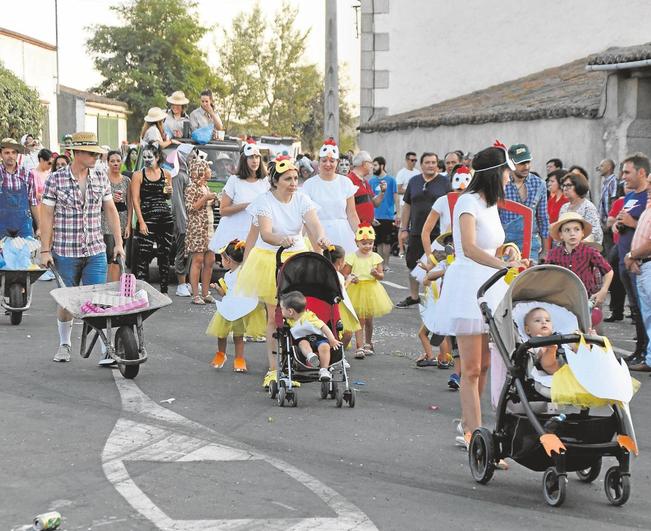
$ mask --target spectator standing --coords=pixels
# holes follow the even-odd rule
[[[185,192],[190,183],[189,172],[189,159],[192,155],[192,145],[188,144],[181,144],[177,150],[178,164],[178,172],[172,178],[172,200],[173,232],[176,251],[174,261],[174,268],[177,278],[177,284],[176,295],[180,297],[191,297],[191,288],[187,280],[189,272],[189,260],[185,252],[185,243],[187,227],[187,212],[185,204]]]
[[[552,158],[546,162],[546,167],[547,177],[549,177],[551,173],[555,172],[556,171],[561,171],[563,168],[563,164],[561,160],[561,159],[556,158]]]
[[[619,259],[618,246],[619,234],[614,229],[617,216],[622,209],[624,204],[624,196],[622,195],[613,202],[607,218],[607,229],[613,232],[613,245],[607,257],[610,264],[613,269],[614,273],[613,281],[610,287],[610,316],[604,319],[605,322],[623,321],[624,317],[624,309],[626,297],[626,293],[619,270]],[[626,187],[621,191],[626,192],[630,191]]]
[[[135,147],[130,147],[127,151],[121,169],[121,173],[127,176],[127,177],[131,177],[135,169],[138,157],[138,149]]]
[[[34,178],[34,183],[36,188],[36,192],[39,204],[40,205],[41,200],[44,189],[45,183],[52,170],[52,153],[49,149],[43,148],[38,153],[38,164],[32,171]]]
[[[191,131],[210,125],[214,125],[213,136],[214,140],[219,137],[217,131],[224,131],[224,126],[218,113],[214,108],[214,104],[212,92],[209,90],[203,90],[200,95],[200,106],[190,113],[190,125]]]
[[[426,152],[421,155],[420,164],[423,173],[411,178],[404,195],[404,204],[401,210],[400,233],[400,239],[407,247],[405,256],[407,267],[410,271],[416,266],[424,251],[421,239],[422,228],[431,210],[433,204],[438,198],[447,194],[451,188],[448,178],[438,173],[438,156],[434,153]],[[420,302],[418,281],[409,274],[409,283],[410,295],[395,305],[399,308],[407,308]],[[430,236],[430,242],[439,235],[439,225],[438,222]]]
[[[633,271],[626,268],[626,256],[632,257],[628,254],[631,250],[633,237],[640,217],[646,208],[647,200],[647,180],[650,170],[649,158],[639,152],[624,159],[623,164],[623,177],[630,191],[625,195],[623,208],[617,216],[614,230],[619,234],[618,247],[620,277],[624,286],[628,299],[637,335],[636,347],[629,361],[632,365],[644,361],[648,342],[648,338],[641,314],[636,285],[635,270],[631,265]]]
[[[64,168],[70,164],[70,159],[67,155],[63,154],[59,154],[53,158],[52,171],[57,171]]]
[[[348,158],[346,154],[340,157],[338,162],[336,172],[341,175],[347,176],[351,169],[351,159]]]
[[[549,195],[547,204],[549,223],[553,223],[557,221],[559,217],[561,207],[570,200],[563,194],[563,190],[561,188],[561,179],[565,176],[565,172],[561,170],[555,170],[548,174],[547,183],[547,187]]]
[[[451,151],[445,155],[444,162],[445,167],[445,171],[444,175],[448,177],[451,175],[453,168],[457,165],[461,164],[462,158],[457,151]]]
[[[533,216],[531,250],[530,258],[536,262],[545,255],[549,247],[549,223],[547,207],[547,196],[545,183],[541,178],[531,173],[530,170],[532,157],[529,148],[523,143],[510,146],[508,154],[515,165],[515,169],[511,173],[511,178],[505,189],[505,198],[522,204],[533,210]],[[500,210],[500,216],[505,232],[505,243],[513,242],[522,250],[524,230],[524,217],[506,210]]]
[[[614,172],[615,170],[615,164],[613,160],[609,159],[602,160],[597,169],[602,179],[602,183],[600,195],[599,206],[598,204],[601,224],[604,229],[606,224],[609,212],[613,202],[617,196],[618,180]],[[610,235],[610,239],[612,243],[612,238]]]
[[[189,122],[189,118],[186,112],[186,107],[189,102],[183,91],[175,91],[167,99],[167,101],[170,105],[170,109],[167,113],[164,123],[164,129],[170,138],[178,139],[183,137],[184,128],[184,124]]]
[[[373,159],[373,172],[374,176],[369,180],[369,184],[376,198],[382,196],[382,200],[380,204],[376,206],[374,211],[377,224],[375,227],[376,242],[378,254],[382,257],[384,271],[388,271],[392,244],[394,243],[395,231],[394,230],[400,219],[397,211],[399,198],[397,190],[397,184],[395,178],[386,173],[386,161],[384,157],[380,156]]]
[[[358,224],[372,224],[374,220],[374,208],[382,202],[382,198],[376,199],[368,182],[368,177],[372,170],[372,159],[369,153],[365,151],[360,151],[353,157],[352,162],[353,167],[348,177],[357,188],[354,201],[359,220]],[[353,231],[358,230],[356,226]]]
[[[567,173],[561,180],[561,185],[564,195],[570,200],[561,206],[559,213],[561,215],[567,212],[574,212],[578,214],[591,225],[592,233],[595,242],[601,245],[603,241],[603,233],[597,209],[595,206],[587,197],[589,193],[589,184],[587,179],[579,173]]]
[[[415,152],[410,151],[405,154],[405,166],[399,170],[396,175],[396,181],[398,189],[398,193],[400,198],[400,206],[404,205],[403,197],[409,180],[414,176],[421,172],[415,167],[418,160]]]
[[[21,139],[21,143],[23,147],[23,150],[18,162],[19,166],[29,172],[38,166],[38,142],[32,134],[25,134]]]

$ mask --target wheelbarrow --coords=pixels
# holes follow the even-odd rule
[[[16,270],[0,269],[0,292],[2,296],[0,303],[10,317],[11,325],[17,325],[21,323],[23,312],[29,309],[31,305],[33,283],[37,281],[40,276],[45,273],[46,269]]]
[[[120,291],[120,281],[96,285],[56,288],[50,292],[57,304],[72,314],[83,322],[80,350],[80,354],[84,359],[89,357],[98,339],[104,344],[107,353],[117,364],[119,370],[124,378],[132,379],[137,376],[141,364],[147,361],[148,356],[145,346],[143,324],[146,319],[159,309],[172,304],[171,299],[144,281],[136,280],[135,291],[145,290],[149,304],[145,307],[124,311],[107,307],[102,313],[85,313],[81,307],[98,295],[111,295]],[[61,287],[63,283],[57,271],[53,268],[57,281]],[[89,334],[93,335],[88,343]],[[124,272],[124,261],[121,266]]]

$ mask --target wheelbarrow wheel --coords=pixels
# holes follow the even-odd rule
[[[123,326],[117,329],[115,337],[115,346],[117,357],[127,360],[135,360],[139,358],[138,346],[133,329],[127,326]],[[118,363],[119,370],[123,377],[127,379],[132,379],[136,377],[139,371],[140,364],[128,365]]]
[[[14,308],[19,308],[24,306],[24,300],[23,287],[19,284],[12,284],[9,288],[9,305]],[[22,312],[18,311],[11,311],[10,314],[10,321],[12,325],[17,325],[21,323],[22,319]]]

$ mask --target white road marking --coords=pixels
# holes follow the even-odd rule
[[[339,529],[344,530],[369,531],[377,529],[368,517],[358,508],[332,489],[308,474],[283,461],[251,449],[193,421],[160,406],[143,393],[133,381],[124,379],[114,370],[114,375],[121,398],[123,410],[131,417],[135,415],[139,419],[119,418],[102,452],[103,469],[107,478],[131,506],[160,529],[172,531],[202,531],[206,529],[245,530],[279,530],[306,531]],[[260,460],[272,465],[309,489],[336,513],[337,517],[197,520],[173,520],[151,501],[130,476],[124,463],[138,460],[170,462],[207,461],[245,461]]]
[[[621,356],[626,357],[632,355],[632,352],[626,350],[618,347],[613,346],[613,351]]]
[[[398,289],[405,290],[409,289],[409,288],[389,281],[383,280],[380,281],[380,282],[385,285]]]

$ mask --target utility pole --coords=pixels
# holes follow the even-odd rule
[[[56,58],[56,93],[58,97],[60,90],[59,55],[59,39],[58,16],[58,0],[55,0],[54,4],[55,6],[55,36]]]
[[[339,140],[339,100],[338,77],[337,29],[337,0],[326,0],[325,57],[325,81],[324,104],[324,135],[326,138],[332,136],[338,144]]]

